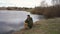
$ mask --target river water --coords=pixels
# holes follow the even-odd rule
[[[0,31],[1,33],[6,32],[8,32],[12,30],[17,31],[23,28],[24,26],[24,22],[27,17],[28,14],[32,16],[30,17],[32,17],[34,22],[38,21],[40,16],[40,18],[44,16],[32,14],[29,12],[24,11],[20,11],[8,10],[0,10]]]

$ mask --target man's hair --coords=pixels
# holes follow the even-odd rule
[[[31,15],[26,15],[29,16]]]

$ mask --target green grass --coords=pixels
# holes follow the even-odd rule
[[[60,18],[55,18],[53,19],[45,19],[38,21],[34,24],[33,28],[28,30],[23,30],[19,32],[13,33],[15,34],[19,33],[17,34],[60,34]]]

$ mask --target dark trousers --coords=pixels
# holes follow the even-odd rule
[[[27,26],[31,29],[33,25],[29,25]]]

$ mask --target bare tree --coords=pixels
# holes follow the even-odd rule
[[[42,1],[40,6],[43,7],[48,7],[48,3],[47,5],[46,0],[44,0]]]
[[[60,0],[52,0],[52,4],[55,5],[59,5],[60,4]]]

